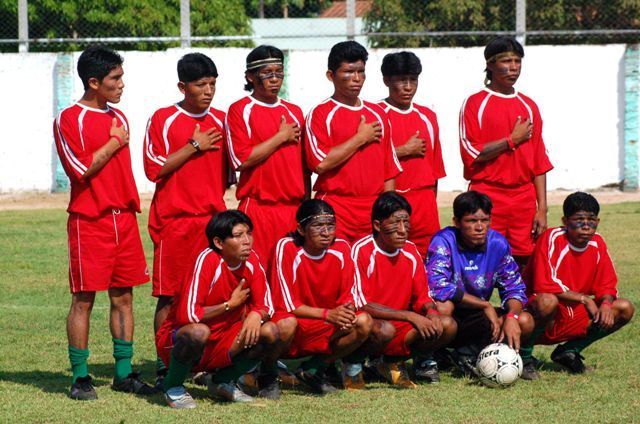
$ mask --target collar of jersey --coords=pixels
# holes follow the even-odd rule
[[[400,114],[409,114],[413,112],[414,110],[414,106],[413,102],[411,103],[409,108],[407,110],[403,110],[396,107],[392,105],[385,100],[383,98],[382,102],[390,109]]]
[[[375,250],[380,253],[388,257],[393,257],[397,256],[400,252],[401,249],[397,249],[394,253],[390,253],[385,251],[378,246],[376,241],[374,237],[372,237],[372,238],[374,245]]]
[[[249,95],[248,97],[250,98],[251,102],[265,107],[274,108],[281,105],[281,99],[278,97],[276,102],[272,104],[268,103],[262,102],[254,98],[253,96]]]
[[[518,93],[519,92],[515,89],[514,88],[514,93],[509,95],[503,94],[492,90],[485,86],[483,90],[487,92],[492,95],[503,98],[513,98],[517,97]]]
[[[197,114],[195,114],[191,113],[180,107],[178,103],[175,103],[175,107],[182,113],[186,115],[194,118],[198,118],[206,116],[209,112],[210,110],[208,107],[203,113]]]
[[[328,250],[329,249],[325,249],[322,254],[315,256],[308,253],[303,246],[302,251],[303,255],[304,255],[310,259],[315,260],[319,260],[323,258],[326,254]]]
[[[227,268],[231,271],[235,271],[241,268],[242,266],[245,262],[243,261],[241,261],[239,265],[235,267],[231,267],[227,262]],[[221,260],[224,261],[224,260],[225,259]]]
[[[351,106],[340,102],[330,97],[329,99],[337,105],[354,111],[358,111],[364,108],[364,101],[360,98],[358,96],[359,103],[360,101],[360,106]]]
[[[106,109],[102,109],[94,108],[81,104],[79,101],[75,104],[82,108],[87,110],[96,112],[101,113],[106,113],[110,111],[110,107],[107,105]]]

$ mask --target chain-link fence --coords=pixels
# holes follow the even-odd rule
[[[119,49],[156,50],[179,46],[249,46],[266,43],[274,44],[284,49],[307,49],[328,48],[336,42],[350,37],[374,47],[463,46],[482,45],[497,34],[517,35],[529,44],[632,43],[640,41],[640,0],[348,0],[162,0],[0,0],[0,51],[51,51],[80,50],[88,44],[101,42]]]

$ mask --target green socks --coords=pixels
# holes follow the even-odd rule
[[[124,380],[132,371],[131,361],[133,354],[133,341],[129,341],[113,338],[113,356],[115,360],[115,375],[114,373],[115,380]]]
[[[166,376],[163,381],[163,388],[165,392],[171,388],[174,387],[182,386],[185,380],[192,368],[192,363],[186,363],[180,362],[177,358],[176,359],[172,351],[171,356],[170,365]]]
[[[88,371],[87,360],[90,353],[88,349],[81,349],[68,345],[68,354],[71,365],[72,375],[72,384],[76,382],[79,377],[84,377],[88,375]]]
[[[598,328],[592,328],[587,334],[584,338],[572,340],[567,342],[562,345],[562,350],[572,352],[579,353],[596,341],[607,336],[611,332]]]
[[[236,380],[257,365],[260,361],[256,359],[249,359],[244,355],[240,355],[233,358],[232,365],[225,368],[219,369],[213,377],[213,382],[218,384],[225,383],[229,383]]]
[[[162,374],[166,374],[167,370],[167,368],[162,360],[159,356],[157,356],[156,361],[156,374],[158,375]]]
[[[521,345],[519,353],[524,363],[528,360],[532,358],[534,348],[535,340],[541,335],[545,332],[545,327],[535,327],[530,337],[528,342]]]

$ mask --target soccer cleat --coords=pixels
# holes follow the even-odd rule
[[[347,373],[347,368],[355,364],[350,364],[344,363],[342,369],[342,385],[345,390],[361,390],[365,389],[364,373],[361,366],[360,371],[356,374],[352,376]]]
[[[431,359],[427,359],[416,357],[414,360],[414,373],[416,378],[430,384],[436,384],[440,382],[439,372],[438,368],[438,364],[435,360]]]
[[[210,394],[217,399],[225,401],[241,403],[249,403],[254,401],[254,398],[245,393],[235,382],[221,383],[214,383],[210,375],[207,378],[207,387]]]
[[[184,386],[176,386],[178,387],[173,387],[167,390],[164,394],[165,399],[170,407],[176,409],[193,409],[197,407],[195,400],[191,396],[186,390]]]
[[[81,377],[77,378],[75,382],[72,385],[69,394],[69,398],[76,400],[97,400],[97,394],[94,387],[92,383],[92,377],[88,375],[89,376]]]
[[[556,363],[562,366],[572,373],[576,374],[580,374],[593,371],[593,368],[585,365],[583,361],[584,357],[577,352],[569,351],[565,351],[562,347],[562,345],[558,345],[551,355],[551,359]]]
[[[399,361],[401,362],[389,363],[382,362],[377,365],[377,369],[380,374],[384,376],[388,383],[399,388],[415,388],[418,386],[409,378],[404,361]]]
[[[456,367],[464,376],[472,378],[475,377],[479,377],[478,371],[475,366],[477,359],[477,352],[471,348],[465,346],[455,349],[451,353],[451,357]]]
[[[160,392],[164,390],[163,383],[164,379],[168,373],[168,369],[164,369],[162,370],[157,372],[156,375],[156,380],[154,386],[155,389]]]
[[[523,369],[521,374],[521,378],[525,380],[539,380],[540,376],[536,369],[536,359],[532,357],[525,361],[523,365]]]
[[[144,382],[139,378],[139,373],[135,372],[131,372],[126,378],[119,380],[114,380],[111,386],[113,390],[123,392],[132,393],[140,395],[152,395],[158,392],[156,388],[151,386]]]
[[[239,377],[237,381],[238,386],[240,387],[242,391],[251,396],[257,395],[259,390],[258,383],[258,374],[257,370],[253,370],[255,371],[248,372]]]
[[[195,374],[194,374],[192,378],[193,383],[197,385],[206,387],[207,385],[207,375],[210,373],[204,372],[199,372]]]
[[[280,383],[277,375],[260,375],[257,382],[259,387],[258,394],[259,397],[271,400],[279,400],[281,395],[280,388]]]
[[[325,395],[333,393],[338,390],[332,385],[322,376],[308,372],[309,371],[300,370],[295,374],[298,380],[312,391],[317,394]]]

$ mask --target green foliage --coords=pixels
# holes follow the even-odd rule
[[[282,18],[286,16],[292,18],[302,18],[318,16],[321,11],[331,6],[332,0],[244,0],[244,4],[248,15],[253,18],[260,18],[260,7],[262,3],[264,18]]]

